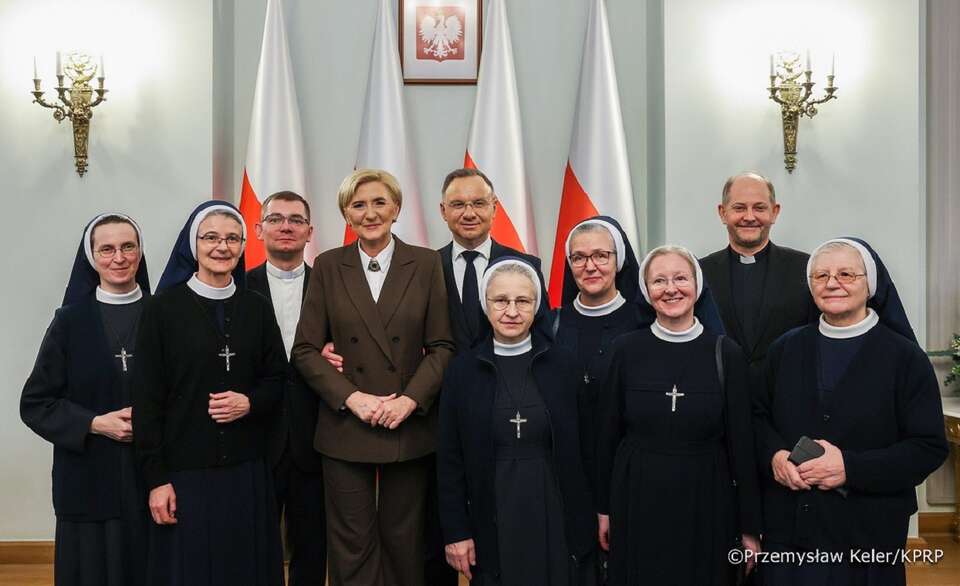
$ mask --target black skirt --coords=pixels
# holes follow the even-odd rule
[[[145,492],[136,472],[132,448],[126,444],[122,449],[117,471],[120,488],[120,518],[97,521],[76,521],[58,518],[56,525],[54,570],[56,586],[143,586],[146,582],[147,551],[149,527],[152,523],[146,504]]]
[[[532,378],[520,385],[517,379],[524,374],[523,357],[498,358],[498,364],[505,372],[506,383],[513,383],[509,389],[502,383],[496,394],[493,416],[493,436],[495,447],[495,476],[494,481],[498,550],[500,573],[496,577],[483,572],[473,580],[474,585],[491,586],[591,586],[596,572],[592,560],[572,560],[566,541],[563,501],[552,463],[552,439],[548,412]],[[518,413],[521,420],[519,438],[516,421]]]
[[[613,474],[610,519],[611,525],[611,546],[609,568],[609,584],[619,586],[639,586],[645,584],[668,586],[727,586],[735,583],[734,567],[727,562],[728,551],[736,545],[734,495],[722,445],[718,442],[689,443],[685,446],[655,445],[639,438],[627,436],[617,450]]]
[[[173,472],[170,477],[176,494],[176,524],[164,526],[151,523],[148,575],[150,586],[215,586],[241,584],[248,586],[283,586],[282,550],[272,478],[267,465],[261,459],[227,467]]]

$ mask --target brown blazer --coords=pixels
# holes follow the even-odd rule
[[[374,302],[361,263],[357,243],[327,251],[316,258],[311,275],[292,352],[292,361],[309,387],[321,398],[313,446],[324,455],[353,462],[387,463],[414,459],[434,452],[438,410],[433,407],[440,390],[444,371],[454,352],[447,305],[447,297],[439,254],[434,250],[408,245],[395,237],[396,247],[378,302]],[[404,394],[418,402],[418,409],[394,431],[363,424],[345,405],[346,398],[357,389],[375,395]],[[337,353],[344,357],[343,374],[339,373],[321,355],[322,346],[333,340]]]

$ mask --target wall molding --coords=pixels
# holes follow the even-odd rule
[[[54,563],[54,540],[39,540],[37,541],[0,541],[0,565],[50,564]]]

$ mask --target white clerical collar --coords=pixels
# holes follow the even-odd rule
[[[573,306],[578,313],[587,317],[602,317],[610,314],[622,307],[626,302],[625,298],[618,291],[616,296],[608,302],[597,306],[586,306],[580,300],[580,295],[576,296],[573,302]]]
[[[305,270],[305,263],[301,262],[301,264],[292,270],[284,270],[277,267],[268,261],[266,261],[266,272],[270,275],[276,278],[287,281],[288,280],[292,280],[304,274]]]
[[[755,256],[751,256],[743,255],[738,254],[740,264],[747,264],[745,265],[754,264],[757,262]]]
[[[528,335],[524,340],[512,344],[499,342],[494,338],[494,354],[498,356],[517,356],[529,352],[532,348],[532,336]]]
[[[492,239],[488,236],[484,242],[478,246],[472,249],[468,249],[461,245],[454,239],[452,243],[452,259],[458,259],[463,252],[470,250],[477,252],[486,259],[489,260],[491,255],[492,245]]]
[[[220,288],[214,287],[200,281],[195,273],[187,283],[187,286],[194,292],[202,297],[212,300],[224,300],[233,296],[236,291],[236,286],[231,277],[231,281],[227,286]]]
[[[688,329],[683,331],[677,332],[667,329],[655,320],[650,327],[651,332],[658,338],[664,341],[675,343],[685,343],[696,339],[703,333],[704,328],[695,315],[693,325]]]
[[[105,290],[98,286],[95,293],[96,300],[102,303],[113,305],[123,305],[133,303],[143,299],[142,290],[138,284],[134,289],[126,293],[112,293]]]
[[[368,256],[358,242],[358,248],[362,264],[365,271],[368,270],[368,266],[371,260],[376,260],[380,266],[382,272],[386,272],[391,261],[396,245],[396,240],[392,235],[389,244],[378,254],[374,257]]]
[[[855,324],[848,326],[834,326],[828,323],[822,313],[819,322],[819,331],[824,337],[835,339],[848,339],[860,336],[866,333],[879,323],[879,316],[871,309],[867,307],[867,316],[861,321]]]

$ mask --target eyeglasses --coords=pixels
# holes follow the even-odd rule
[[[279,226],[286,222],[287,222],[294,227],[302,227],[309,224],[309,220],[302,215],[296,214],[289,216],[285,216],[279,213],[275,213],[267,216],[262,219],[262,223],[272,226]]]
[[[693,285],[693,279],[690,275],[680,274],[672,278],[662,277],[658,277],[654,279],[647,284],[648,290],[659,290],[666,289],[671,282],[678,288],[685,288]]]
[[[592,260],[595,266],[606,266],[610,260],[611,256],[615,255],[616,251],[603,250],[599,250],[589,255],[575,254],[570,255],[568,259],[572,267],[579,268],[584,267],[588,260]]]
[[[825,271],[821,271],[813,274],[809,277],[812,282],[818,285],[823,286],[827,285],[832,277],[836,279],[837,282],[843,285],[849,285],[854,283],[859,278],[867,275],[864,273],[855,273],[851,271],[840,270],[835,274]]]
[[[453,212],[457,214],[461,214],[465,212],[467,207],[471,207],[477,213],[483,213],[494,207],[495,203],[490,199],[486,198],[482,198],[468,202],[460,200],[455,200],[444,204],[444,206],[448,208]]]
[[[119,248],[112,245],[105,245],[96,249],[95,252],[100,258],[111,258],[115,256],[118,250],[123,256],[133,256],[137,254],[139,247],[136,243],[129,242],[121,245]]]
[[[505,297],[498,297],[496,298],[487,298],[487,300],[496,310],[501,311],[506,310],[512,302],[518,311],[523,312],[527,312],[531,311],[534,305],[534,300],[524,297],[518,297],[514,299],[510,299]]]
[[[245,239],[235,234],[231,234],[225,237],[221,237],[217,234],[213,233],[209,233],[198,237],[198,241],[202,242],[208,246],[215,247],[224,242],[226,243],[228,247],[238,247]]]

